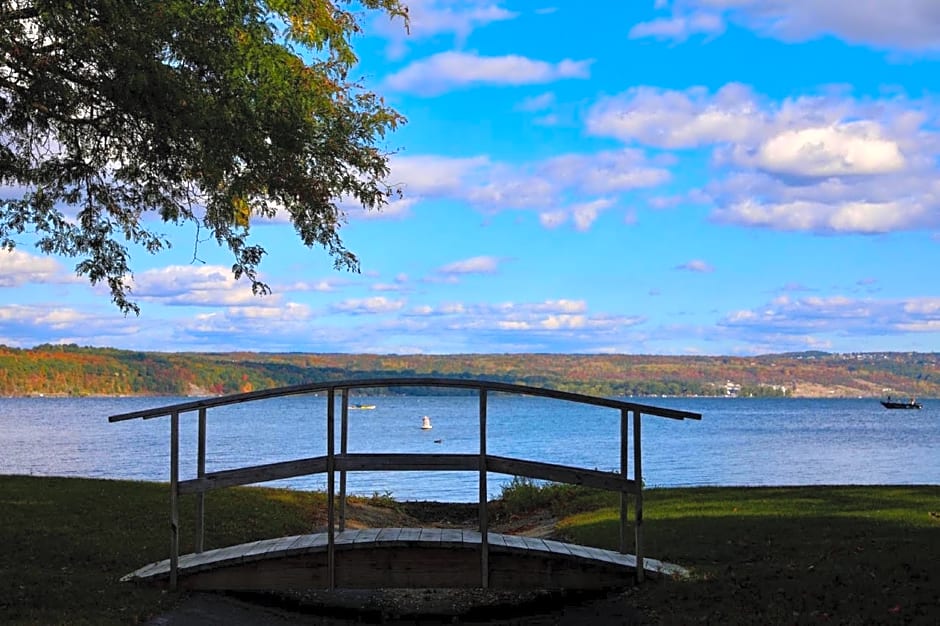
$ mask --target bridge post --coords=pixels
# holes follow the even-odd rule
[[[178,504],[179,496],[178,492],[179,472],[179,412],[175,411],[171,413],[170,444],[170,554],[170,570],[169,585],[172,590],[176,590],[178,585],[179,537],[179,511]]]
[[[637,409],[633,409],[633,437],[635,492],[635,532],[636,576],[638,584],[643,582],[645,569],[642,532],[643,528],[643,487],[641,441],[641,412]]]
[[[479,390],[479,421],[480,425],[479,460],[479,522],[481,538],[481,587],[485,589],[489,588],[489,571],[488,558],[489,554],[488,533],[488,520],[487,503],[488,499],[487,486],[487,470],[486,455],[487,451],[486,440],[487,404],[487,389],[482,386]]]
[[[206,450],[206,407],[201,407],[198,411],[197,478],[201,479],[205,478]],[[196,508],[196,531],[195,552],[200,553],[204,551],[205,517],[205,490],[200,490],[197,495]]]
[[[629,451],[629,411],[625,408],[620,409],[620,473],[622,478],[627,479],[628,475]],[[628,550],[628,512],[629,496],[626,491],[621,490],[620,495],[620,525],[619,550],[621,554],[627,554]]]
[[[347,452],[348,442],[348,408],[349,388],[343,388],[341,395],[342,399],[341,412],[341,432],[340,455],[345,456]],[[339,529],[341,532],[345,530],[346,514],[346,485],[347,475],[346,470],[340,470],[339,495]]]
[[[328,544],[327,548],[328,582],[328,587],[331,592],[335,589],[335,538],[334,519],[335,513],[334,509],[335,483],[335,445],[334,440],[335,388],[331,386],[328,390],[327,417],[327,521],[328,528],[327,532]]]

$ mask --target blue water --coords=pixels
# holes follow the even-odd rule
[[[645,403],[703,413],[703,421],[679,421],[651,416],[643,417],[643,477],[647,487],[706,485],[940,484],[940,421],[930,400],[921,411],[886,411],[874,400],[657,398],[637,400]],[[186,400],[181,398],[0,398],[0,473],[95,477],[165,481],[169,475],[169,420],[165,418],[108,423],[107,416]],[[489,397],[486,444],[490,454],[614,471],[619,469],[619,411],[554,400],[493,394]],[[298,396],[210,409],[208,418],[207,471],[322,455],[326,453],[326,398]],[[479,447],[477,396],[419,397],[356,396],[353,402],[374,403],[377,409],[349,412],[349,452],[476,453]],[[357,494],[389,493],[402,500],[475,501],[479,480],[475,472],[362,472],[348,475],[348,491]],[[187,413],[181,418],[181,479],[196,476],[196,413]],[[313,476],[268,483],[300,489],[324,489],[325,477]],[[491,474],[486,488],[494,496],[511,477]],[[419,429],[422,415],[431,416],[433,430]]]

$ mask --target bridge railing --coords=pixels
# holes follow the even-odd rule
[[[176,588],[180,540],[179,517],[179,496],[186,494],[196,494],[196,553],[204,550],[205,509],[204,494],[214,489],[308,475],[325,473],[327,485],[328,562],[330,587],[334,587],[335,559],[334,533],[345,528],[346,473],[356,471],[475,471],[479,473],[479,529],[482,539],[480,570],[481,587],[488,587],[488,555],[487,476],[489,472],[591,487],[620,493],[620,553],[627,553],[629,540],[628,511],[629,496],[633,494],[635,513],[633,544],[637,565],[637,581],[643,580],[643,494],[641,416],[646,415],[675,419],[701,419],[701,414],[576,393],[484,380],[416,377],[412,378],[379,378],[311,383],[195,400],[144,410],[110,416],[109,422],[170,417],[170,586]],[[475,390],[479,396],[479,448],[476,454],[349,453],[348,448],[349,390],[396,387],[433,387]],[[487,453],[487,419],[488,395],[492,392],[525,395],[573,402],[618,410],[620,414],[620,467],[618,473],[491,455]],[[206,427],[208,410],[217,407],[280,397],[326,392],[326,454],[273,463],[206,473]],[[180,415],[194,412],[198,415],[196,478],[180,480],[179,464]],[[335,450],[337,395],[340,399],[340,451]],[[633,477],[627,474],[631,453],[633,458]]]

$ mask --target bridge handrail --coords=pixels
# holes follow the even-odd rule
[[[459,379],[436,377],[393,377],[305,383],[209,398],[205,398],[143,410],[113,415],[108,418],[110,423],[135,419],[150,419],[198,410],[265,399],[335,390],[386,387],[444,387],[494,391],[569,401],[591,405],[639,412],[645,414],[674,419],[701,419],[701,414],[697,413],[614,399],[552,389],[477,379]]]
[[[481,546],[481,586],[488,587],[487,472],[505,473],[572,484],[581,484],[620,493],[620,551],[626,553],[627,494],[633,494],[635,511],[634,543],[638,582],[643,578],[642,523],[642,505],[641,418],[644,414],[680,420],[701,418],[702,414],[577,393],[480,379],[457,379],[434,377],[396,377],[316,382],[195,400],[109,416],[109,422],[170,416],[170,545],[170,585],[176,587],[179,556],[179,496],[188,493],[197,494],[196,532],[196,552],[203,551],[205,492],[218,488],[273,480],[292,476],[327,473],[328,560],[330,587],[333,587],[335,569],[334,550],[334,475],[339,474],[340,532],[345,525],[346,472],[372,470],[454,470],[479,472],[479,499]],[[445,387],[477,390],[479,397],[479,450],[475,455],[349,454],[347,450],[349,390],[381,387]],[[620,469],[618,474],[567,466],[489,455],[486,450],[487,399],[489,392],[534,396],[616,409],[620,411]],[[326,391],[326,455],[206,473],[206,423],[208,409],[251,401]],[[199,425],[198,433],[197,478],[181,481],[179,475],[180,414],[198,410]],[[335,451],[336,392],[341,398],[341,443],[339,453]],[[633,478],[628,477],[629,449],[629,419],[632,414]]]

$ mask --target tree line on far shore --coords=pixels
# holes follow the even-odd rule
[[[833,354],[814,352],[767,355],[751,357],[620,355],[524,354],[406,355],[283,353],[169,353],[44,344],[27,350],[0,346],[0,396],[54,395],[61,396],[140,395],[186,396],[227,394],[303,383],[363,378],[425,376],[486,379],[603,396],[632,396],[875,397],[887,394],[940,398],[940,353],[879,353]]]

